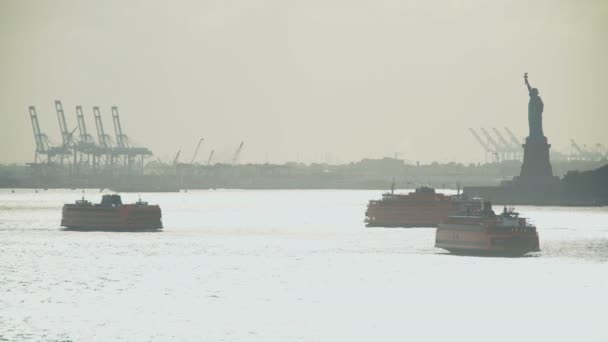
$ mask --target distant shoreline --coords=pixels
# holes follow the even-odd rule
[[[519,174],[522,163],[515,161],[487,164],[460,164],[456,163],[415,165],[406,164],[403,160],[385,158],[383,159],[366,159],[356,163],[338,165],[289,163],[280,165],[274,164],[249,164],[237,165],[217,164],[211,165],[189,164],[178,164],[174,166],[163,164],[148,163],[141,174],[124,172],[120,170],[100,170],[88,169],[74,170],[64,166],[40,164],[34,166],[22,165],[0,165],[0,189],[110,189],[120,192],[176,192],[180,190],[236,189],[267,190],[388,190],[393,180],[398,188],[413,189],[424,184],[439,189],[453,189],[475,186],[497,186]],[[553,163],[555,176],[564,176],[568,170],[595,170],[607,161],[559,161]]]

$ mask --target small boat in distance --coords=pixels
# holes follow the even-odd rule
[[[477,212],[469,212],[465,215],[457,216],[451,216],[437,227],[435,247],[441,248],[456,254],[520,256],[530,252],[540,251],[539,244],[539,237],[535,226],[530,223],[511,208],[509,209],[505,206],[503,212],[497,216],[492,209],[490,202],[484,202],[482,209]]]
[[[394,181],[391,187],[391,191],[383,194],[381,200],[371,200],[368,205],[366,212],[365,222],[368,227],[437,227],[438,224],[452,215],[469,210],[474,210],[480,208],[480,200],[476,199],[470,200],[462,196],[459,191],[457,195],[450,196],[435,192],[434,188],[422,186],[407,194],[394,194]]]
[[[157,230],[163,228],[161,220],[161,211],[159,205],[150,205],[146,202],[140,200],[133,204],[123,204],[120,195],[113,194],[103,196],[100,204],[94,204],[84,199],[78,200],[73,204],[64,204],[62,214],[61,226],[74,230],[102,230],[125,231],[134,231]]]

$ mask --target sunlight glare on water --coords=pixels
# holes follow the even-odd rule
[[[0,340],[121,341],[403,341],[456,340],[479,341],[608,341],[605,313],[608,303],[608,208],[516,207],[522,215],[531,219],[538,226],[542,251],[523,258],[489,258],[454,256],[433,247],[435,229],[364,228],[363,219],[367,200],[379,198],[382,191],[309,190],[259,191],[226,190],[144,194],[141,199],[162,206],[164,230],[160,232],[128,233],[63,231],[59,226],[62,205],[80,199],[81,191],[59,190],[39,191],[21,189],[14,193],[0,189]],[[86,198],[97,203],[101,197],[98,190],[86,190]],[[123,194],[123,203],[136,202],[138,194]]]

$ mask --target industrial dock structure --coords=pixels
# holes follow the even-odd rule
[[[499,204],[508,204],[512,203],[532,205],[581,206],[601,206],[608,205],[608,191],[605,186],[608,181],[608,173],[605,165],[593,172],[580,175],[576,173],[569,173],[562,179],[555,174],[551,160],[550,149],[551,145],[543,130],[543,118],[544,104],[539,95],[538,89],[530,86],[527,73],[524,76],[525,82],[530,98],[528,106],[528,116],[529,134],[522,146],[523,150],[523,160],[519,174],[510,180],[502,182],[501,186],[470,186],[464,188],[464,193],[470,197],[480,197]],[[588,178],[593,178],[597,186],[592,188],[582,186],[588,183]],[[573,146],[577,147],[579,152],[584,152],[572,139]]]
[[[29,106],[29,114],[35,142],[34,162],[27,164],[30,168],[29,180],[24,185],[37,188],[110,188],[115,190],[156,191],[177,191],[174,182],[164,182],[159,179],[151,180],[142,178],[146,159],[153,155],[152,151],[145,147],[138,146],[123,130],[117,105],[110,108],[114,135],[108,132],[104,126],[100,106],[91,107],[95,124],[97,139],[95,139],[85,125],[85,109],[80,105],[74,107],[74,111],[77,121],[77,126],[72,128],[67,125],[66,112],[61,101],[56,99],[54,106],[60,129],[61,142],[53,142],[41,128],[38,118],[38,113],[35,106]]]
[[[29,113],[35,144],[34,159],[27,166],[11,165],[0,165],[0,188],[89,188],[110,189],[118,191],[151,192],[227,188],[256,189],[387,189],[393,177],[402,189],[411,189],[421,186],[456,189],[458,183],[465,186],[465,192],[502,202],[491,184],[514,183],[513,177],[525,169],[533,171],[539,168],[535,166],[542,153],[544,172],[551,171],[540,180],[548,179],[551,184],[559,181],[553,176],[562,177],[570,170],[586,171],[596,169],[605,164],[608,156],[603,145],[597,143],[593,149],[572,140],[571,154],[550,152],[545,136],[536,136],[532,139],[520,139],[509,127],[468,130],[483,149],[486,162],[481,164],[441,163],[422,164],[397,158],[397,152],[394,158],[366,159],[345,164],[287,162],[283,164],[241,164],[245,141],[235,144],[229,156],[217,156],[214,149],[210,149],[197,162],[204,139],[199,138],[191,158],[182,158],[181,148],[169,162],[154,158],[151,149],[137,144],[123,129],[117,105],[107,108],[77,105],[67,110],[58,99],[53,105],[60,129],[60,142],[53,142],[39,124],[37,108],[30,105]],[[92,114],[95,125],[95,130],[87,129],[84,116]],[[585,183],[584,174],[569,176],[570,182]],[[77,125],[70,126],[65,118],[72,112],[77,120]],[[508,190],[503,199],[511,204],[513,197]],[[111,126],[103,120],[102,115],[111,116]],[[518,178],[517,185],[528,178]],[[531,183],[539,184],[538,178]],[[522,159],[525,166],[522,170]]]
[[[66,116],[61,101],[55,100],[55,108],[61,135],[61,143],[55,143],[50,140],[47,134],[42,131],[39,124],[37,112],[35,106],[29,106],[29,112],[36,146],[34,162],[29,165],[43,172],[54,165],[67,166],[70,175],[76,176],[80,174],[143,174],[145,158],[152,156],[152,151],[148,148],[136,146],[130,138],[123,131],[117,106],[111,106],[111,112],[114,131],[114,138],[106,132],[102,120],[100,108],[96,106],[92,107],[97,133],[97,141],[87,130],[84,118],[83,106],[75,106],[75,110],[78,126],[72,130],[67,126]]]

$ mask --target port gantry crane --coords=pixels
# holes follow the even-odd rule
[[[571,145],[572,151],[571,155],[575,156],[574,157],[573,159],[581,159],[581,160],[585,158],[585,152],[572,138],[571,140]]]
[[[479,135],[473,128],[469,128],[469,130],[474,137],[477,141],[482,147],[485,151],[485,160],[487,164],[488,158],[488,154],[489,152],[492,156],[493,157],[495,156],[492,150],[489,146]]]
[[[504,147],[506,152],[507,159],[512,160],[520,160],[521,150],[521,148],[516,145],[514,145],[505,139],[505,138],[498,129],[494,127],[493,130],[496,135],[501,143]]]
[[[62,165],[64,162],[64,156],[68,154],[73,154],[74,166],[76,163],[76,152],[74,148],[75,143],[73,138],[73,134],[77,128],[70,132],[67,125],[63,108],[60,100],[55,100],[55,107],[59,123],[62,140],[62,148],[67,152],[73,152],[71,153],[61,154],[60,161]]]
[[[90,146],[94,146],[95,144],[94,138],[87,131],[83,113],[82,106],[76,106],[76,110],[78,123],[79,135],[79,142],[82,144],[86,144]]]
[[[114,161],[124,166],[128,166],[129,158],[125,141],[125,137],[123,133],[117,108],[116,106],[111,107],[112,117],[115,134],[116,147],[113,151],[113,157]]]
[[[111,108],[116,140],[116,147],[113,151],[113,156],[116,161],[127,169],[128,172],[134,171],[134,166],[137,165],[140,172],[143,172],[143,165],[145,157],[152,155],[152,153],[149,149],[141,147],[134,147],[127,135],[123,133],[117,106],[112,106]]]
[[[522,143],[508,127],[504,127],[505,132],[506,132],[514,146],[521,147],[522,147]]]
[[[505,156],[507,155],[509,149],[505,149],[505,146],[501,146],[488,132],[485,128],[479,128],[486,138],[495,149],[495,156],[496,154],[498,161],[507,159]]]
[[[126,148],[127,146],[127,139],[122,130],[122,129],[119,116],[117,107],[116,106],[112,106],[111,108],[114,128],[115,130],[116,144],[118,148]]]
[[[176,166],[179,161],[179,158],[181,153],[181,149],[179,150],[178,150],[173,160],[173,164],[171,165]]]
[[[143,173],[143,158],[152,154],[149,149],[131,146],[128,136],[123,133],[116,107],[112,107],[117,143],[104,130],[99,107],[95,106],[93,110],[98,139],[98,144],[87,130],[82,106],[76,106],[77,127],[70,131],[67,122],[64,109],[60,100],[55,100],[54,104],[61,135],[61,144],[52,143],[48,136],[41,131],[36,109],[33,105],[28,108],[36,145],[34,160],[30,165],[55,164],[65,165],[65,161],[68,161],[69,174],[78,173],[85,168],[91,168],[95,170],[103,166],[112,172],[120,169],[116,167],[122,160],[122,165],[130,172],[138,170]],[[78,134],[74,133],[78,130]]]
[[[199,149],[201,145],[204,140],[204,138],[200,138],[200,140],[199,140],[196,148],[194,152],[190,163],[193,164],[198,153]]]
[[[244,141],[242,141],[235,152],[232,159],[231,163],[232,165],[236,165],[238,163],[240,155],[242,151],[244,143]]]
[[[212,160],[212,158],[214,154],[214,149],[212,149],[207,160],[207,161],[206,165],[209,166]]]
[[[110,135],[106,134],[104,129],[103,122],[101,117],[100,110],[98,106],[94,106],[93,109],[95,122],[98,138],[99,148],[99,152],[103,160],[103,164],[107,167],[114,167],[113,148],[114,142]]]
[[[55,107],[57,115],[60,128],[60,130],[62,138],[62,143],[64,147],[68,147],[71,145],[72,141],[72,135],[68,129],[61,101],[57,100],[55,100]]]
[[[33,130],[36,146],[34,164],[40,163],[41,159],[41,155],[47,155],[47,162],[51,161],[48,152],[49,148],[48,135],[41,133],[41,132],[35,108],[34,106],[29,106],[29,112]]]
[[[77,173],[81,166],[91,166],[95,169],[98,165],[99,149],[95,142],[93,137],[87,131],[83,113],[82,106],[76,106],[76,111],[79,134],[79,138],[74,147],[75,153],[78,153],[77,169]]]
[[[41,131],[35,106],[29,106],[29,112],[36,146],[34,162],[29,165],[38,165],[43,163],[50,164],[56,162],[55,158],[58,156],[62,159],[64,155],[69,155],[69,151],[61,147],[54,146],[54,145],[46,134],[41,132]],[[46,155],[46,159],[42,157]]]
[[[600,160],[606,157],[603,152],[603,145],[599,143],[595,145],[595,150],[590,149],[585,145],[581,146],[571,139],[571,151],[569,159],[574,160],[588,160],[595,161]]]

